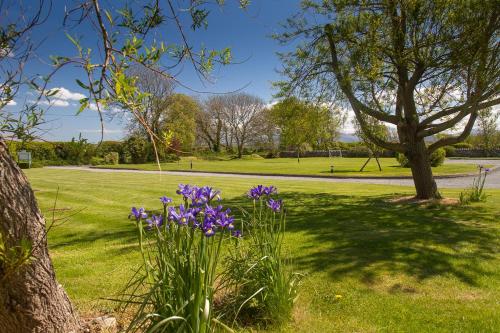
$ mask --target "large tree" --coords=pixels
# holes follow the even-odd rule
[[[330,101],[340,98],[348,103],[366,136],[380,147],[405,154],[410,163],[418,199],[440,197],[429,162],[429,155],[438,148],[462,141],[469,135],[480,110],[499,103],[500,77],[500,45],[499,41],[500,7],[495,0],[459,0],[455,1],[433,0],[396,0],[366,1],[344,0],[314,1],[302,1],[302,12],[287,21],[285,32],[276,37],[282,42],[301,41],[294,51],[282,55],[286,80],[278,83],[283,95],[294,93],[311,98]],[[365,121],[366,117],[397,126],[398,140],[393,143],[373,134]],[[425,139],[456,126],[460,126],[461,133],[427,144]]]
[[[224,134],[227,130],[227,125],[225,120],[223,111],[224,99],[221,95],[210,96],[207,100],[205,100],[200,111],[197,115],[196,121],[197,123],[197,131],[199,138],[208,145],[209,149],[215,152],[220,152],[222,141]]]
[[[131,134],[145,136],[150,142],[156,138],[161,137],[168,107],[169,107],[175,86],[175,82],[171,78],[167,77],[158,71],[157,65],[152,69],[136,64],[127,70],[127,75],[132,78],[135,78],[135,84],[139,91],[145,94],[143,101],[143,108],[138,109],[137,116],[131,119],[128,125],[128,129]]]
[[[14,103],[14,98],[24,84],[33,79],[24,75],[24,68],[36,50],[36,41],[32,41],[32,31],[39,28],[50,13],[50,2],[41,1],[29,3],[14,1],[1,1],[0,6],[0,90],[0,332],[62,332],[74,330],[80,325],[63,287],[57,282],[52,264],[48,252],[45,221],[37,205],[34,194],[27,179],[8,151],[5,136],[24,141],[33,137],[35,128],[42,122],[40,110],[34,105],[27,105],[18,116],[5,110],[5,106]]]
[[[290,97],[277,102],[269,111],[271,120],[277,127],[280,131],[280,143],[283,148],[300,150],[301,145],[307,144],[313,148],[324,149],[336,138],[340,121],[338,116],[325,106],[320,106],[302,101],[295,97]]]
[[[225,121],[227,128],[226,134],[232,136],[236,144],[238,158],[242,157],[244,147],[251,139],[253,137],[260,135],[262,129],[265,104],[259,97],[243,93],[235,93],[221,96],[223,118]]]
[[[200,104],[193,98],[184,94],[175,94],[168,98],[168,108],[166,109],[165,120],[162,127],[164,131],[170,133],[174,141],[177,142],[181,149],[185,152],[190,152],[194,144],[196,132],[196,118],[200,111]]]
[[[480,111],[478,115],[478,137],[481,145],[483,149],[485,149],[487,154],[489,154],[491,150],[497,148],[500,143],[499,138],[500,137],[497,126],[497,122],[500,116],[500,112],[495,111],[491,108],[487,108]]]

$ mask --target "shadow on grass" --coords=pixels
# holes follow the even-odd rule
[[[288,206],[287,223],[291,251],[298,270],[326,272],[335,280],[347,276],[352,276],[369,285],[375,282],[379,274],[407,274],[421,280],[440,275],[453,276],[470,285],[477,285],[477,277],[491,273],[481,269],[479,263],[492,258],[499,245],[494,231],[487,224],[495,222],[495,215],[482,207],[430,206],[426,207],[413,204],[398,204],[386,202],[391,196],[349,196],[320,193],[316,194],[284,193],[280,195]],[[224,202],[228,206],[248,205],[248,199],[242,197]]]
[[[326,272],[334,281],[350,275],[369,285],[376,282],[379,274],[406,274],[422,280],[436,276],[452,276],[470,285],[477,285],[478,277],[490,274],[481,263],[493,259],[499,245],[494,223],[499,214],[482,207],[430,206],[426,207],[407,203],[388,203],[389,196],[352,196],[327,193],[306,193],[289,192],[280,194],[288,208],[287,224],[290,253],[300,271]],[[119,255],[138,250],[136,230],[132,222],[123,218],[124,225],[108,229],[105,223],[91,228],[58,231],[51,242],[51,249],[62,249],[87,243],[98,242],[131,245],[106,248],[106,256]],[[236,213],[239,207],[250,208],[251,204],[246,196],[223,200],[224,206],[229,207]]]

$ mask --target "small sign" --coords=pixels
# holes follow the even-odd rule
[[[25,151],[26,150],[22,150],[18,152],[18,162],[21,163],[28,163],[29,167],[31,167],[31,152]]]

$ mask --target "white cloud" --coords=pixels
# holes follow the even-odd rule
[[[78,100],[88,97],[83,94],[77,92],[73,92],[63,87],[57,87],[59,88],[54,88],[49,90],[49,92],[52,91],[56,90],[58,91],[55,95],[51,96],[56,99],[67,101],[67,100],[80,101]]]
[[[105,108],[101,105],[100,106],[100,111],[103,113],[111,114],[114,115],[121,112],[123,111],[117,107]],[[98,112],[97,105],[94,103],[89,103],[87,109]]]
[[[13,100],[10,100],[7,104],[7,105],[12,106],[18,105],[17,104],[17,102]]]
[[[274,100],[272,101],[271,101],[265,105],[265,109],[266,108],[268,109],[272,107],[280,101],[278,100]]]
[[[50,106],[62,107],[66,107],[70,105],[68,101],[57,99],[50,99],[50,101],[44,100],[38,102],[38,104]],[[32,102],[36,102],[34,101],[29,101]]]

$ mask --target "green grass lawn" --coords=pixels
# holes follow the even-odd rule
[[[272,174],[311,175],[328,177],[333,175],[330,171],[330,166],[334,165],[334,176],[345,177],[359,176],[364,177],[399,176],[411,176],[411,170],[408,168],[401,168],[394,158],[380,158],[382,169],[380,172],[374,159],[371,160],[363,172],[358,172],[367,159],[365,158],[305,158],[301,159],[299,164],[295,158],[223,160],[210,161],[208,160],[185,158],[178,162],[161,164],[162,170],[179,171],[187,171],[191,170],[191,163],[194,171],[225,172]],[[445,164],[434,169],[434,175],[443,175],[456,174],[476,172],[476,164]],[[101,166],[101,167],[124,168],[129,168],[145,170],[158,170],[157,164],[153,163],[147,164],[126,164],[110,166]]]
[[[295,269],[306,274],[294,312],[294,319],[283,331],[292,332],[500,332],[500,206],[500,190],[490,190],[487,202],[465,207],[423,206],[389,203],[390,197],[413,194],[413,188],[360,184],[326,184],[319,181],[275,181],[288,208],[287,254],[295,260]],[[114,303],[104,300],[117,295],[139,263],[139,255],[134,226],[127,218],[131,206],[159,207],[158,197],[165,194],[172,196],[178,183],[210,184],[223,191],[224,203],[231,208],[250,204],[244,194],[257,180],[174,176],[153,174],[97,173],[68,170],[31,169],[26,170],[42,209],[49,217],[59,187],[56,217],[74,214],[67,222],[54,228],[49,235],[50,250],[59,280],[81,313],[86,314],[113,310]],[[443,190],[445,196],[458,197],[458,191]]]

